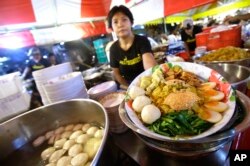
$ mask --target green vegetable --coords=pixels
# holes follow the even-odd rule
[[[162,117],[152,124],[147,127],[154,132],[165,136],[174,137],[178,135],[179,136],[190,136],[197,135],[201,133],[210,128],[213,124],[208,122],[201,119],[193,112],[189,110],[185,110],[177,112],[173,112],[163,115]]]

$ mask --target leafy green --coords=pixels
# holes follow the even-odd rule
[[[213,124],[208,122],[201,119],[193,112],[189,110],[184,110],[182,111],[169,113],[164,115],[154,123],[148,126],[148,128],[156,133],[166,136],[173,137],[178,136],[188,136],[197,135],[201,133],[210,128]]]

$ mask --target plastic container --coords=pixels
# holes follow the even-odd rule
[[[207,46],[207,50],[215,50],[223,47],[230,46],[240,47],[242,42],[241,41],[241,26],[232,26],[231,29],[218,32],[215,32],[211,33],[206,31],[198,34],[196,36],[196,43],[197,47],[202,46]]]

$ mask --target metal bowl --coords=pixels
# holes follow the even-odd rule
[[[192,58],[195,63],[207,65],[208,64],[216,64],[221,63],[234,64],[243,66],[248,67],[250,67],[250,58],[237,60],[229,61],[203,61],[199,60],[199,58],[207,54],[209,52],[202,54],[198,54],[192,57]]]
[[[195,140],[171,140],[167,141],[161,140],[157,137],[145,132],[139,128],[130,120],[124,107],[124,103],[121,104],[119,108],[119,113],[122,120],[130,129],[132,129],[143,142],[150,147],[157,150],[169,155],[172,155],[184,157],[197,156],[207,154],[215,151],[221,148],[233,140],[234,136],[248,128],[250,125],[250,98],[249,98],[241,92],[237,91],[237,93],[240,103],[237,103],[237,108],[236,113],[227,125],[231,126],[222,130],[210,136],[203,138]],[[244,119],[239,121],[240,113],[242,118]]]
[[[234,64],[218,63],[219,64],[205,64],[206,66],[211,68],[215,70],[223,76],[235,89],[245,93],[247,92],[247,86],[250,81],[250,69],[246,67]]]
[[[32,141],[39,136],[43,135],[47,132],[55,129],[61,126],[74,123],[94,123],[99,125],[104,128],[104,134],[102,142],[99,149],[94,158],[92,162],[93,166],[97,164],[101,154],[107,137],[109,124],[107,114],[103,106],[99,103],[95,101],[88,99],[75,99],[73,100],[65,101],[41,107],[27,112],[11,119],[0,124],[0,161],[2,161],[6,158],[9,158],[14,151],[17,151]],[[33,152],[27,154],[31,156],[22,157],[23,160],[41,160],[40,155],[42,153],[38,153],[39,147],[32,147],[25,148],[24,152]],[[14,159],[16,163],[22,163],[26,161],[19,161],[12,157],[12,161]],[[41,161],[34,161],[35,163],[39,163]],[[30,165],[26,163],[25,165]]]

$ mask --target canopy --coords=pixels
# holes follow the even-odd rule
[[[72,40],[106,33],[104,21],[110,8],[111,8],[115,5],[120,5],[122,4],[128,6],[132,12],[135,20],[135,24],[140,24],[175,13],[209,3],[210,3],[216,0],[137,0],[0,0],[0,47],[10,47],[11,44],[15,43],[13,47],[22,47],[34,45],[40,45],[49,44]]]

